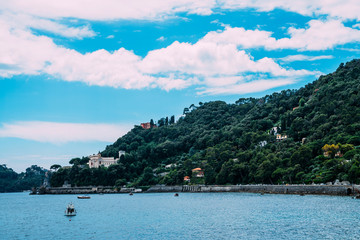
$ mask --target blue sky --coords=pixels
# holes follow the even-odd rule
[[[194,103],[221,100],[231,103],[242,97],[259,97],[289,88],[296,89],[336,69],[340,63],[359,57],[360,29],[360,3],[356,1],[330,0],[326,1],[246,0],[242,1],[184,0],[170,1],[154,0],[117,1],[113,0],[75,1],[14,0],[0,2],[0,162],[19,172],[33,164],[48,168],[53,164],[67,165],[71,157],[86,156],[102,150],[137,124],[173,115],[180,116],[184,108]]]

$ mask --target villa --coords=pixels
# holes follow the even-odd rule
[[[88,164],[90,168],[99,168],[100,166],[109,167],[110,165],[117,164],[118,161],[122,155],[125,155],[125,151],[119,151],[119,158],[109,157],[102,157],[100,153],[89,156],[89,160]]]

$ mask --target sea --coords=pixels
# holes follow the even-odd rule
[[[157,239],[276,239],[360,239],[360,200],[349,197],[304,195],[286,195],[242,193],[179,193],[178,198],[172,193],[141,193],[132,195],[124,194],[90,194],[91,199],[77,199],[77,195],[29,195],[29,193],[0,193],[0,239]],[[64,216],[65,209],[68,203],[74,203],[78,215],[71,217]]]

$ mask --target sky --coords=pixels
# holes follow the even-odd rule
[[[356,0],[320,0],[316,1],[260,0],[166,0],[76,0],[51,1],[47,0],[0,0],[0,162],[20,173],[33,164],[48,168],[53,164],[68,165],[71,158],[91,155],[103,150],[136,125],[169,116],[180,117],[185,107],[202,102],[220,100],[232,103],[243,97],[260,97],[286,89],[297,89],[325,74],[335,71],[339,64],[360,57],[360,2]]]

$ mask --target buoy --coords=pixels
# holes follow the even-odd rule
[[[68,220],[71,221],[71,219]]]

